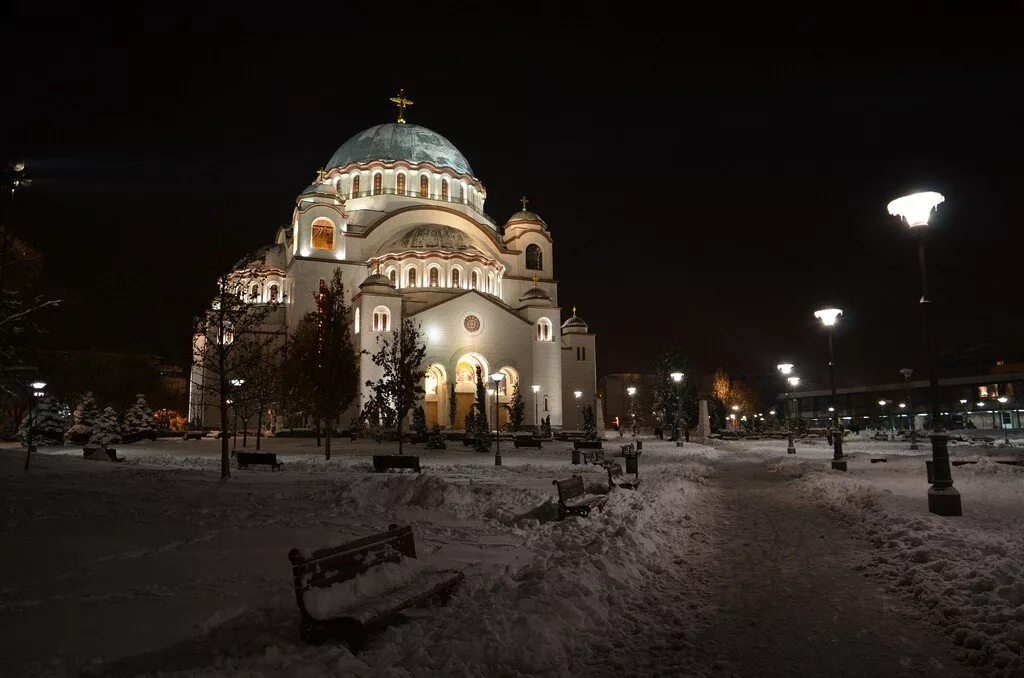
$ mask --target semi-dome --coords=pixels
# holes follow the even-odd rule
[[[399,234],[382,247],[380,251],[386,253],[392,253],[410,250],[427,251],[443,250],[450,251],[464,251],[473,247],[473,243],[465,233],[453,227],[439,224],[421,224],[413,227]]]
[[[386,288],[389,290],[393,291],[394,287],[388,277],[380,273],[374,273],[367,277],[359,286],[362,291],[368,288]]]
[[[513,214],[505,224],[506,227],[518,223],[533,223],[541,225],[543,228],[547,228],[546,222],[537,214],[531,211],[523,209]]]
[[[532,287],[525,292],[520,298],[520,301],[529,301],[534,300],[547,301],[551,301],[551,297],[542,289],[538,287]]]
[[[425,127],[411,124],[388,123],[372,127],[351,137],[332,156],[326,168],[344,167],[350,164],[364,164],[374,161],[391,161],[402,160],[412,163],[428,162],[438,167],[450,168],[461,174],[473,175],[472,169],[465,157],[451,142],[441,135]]]

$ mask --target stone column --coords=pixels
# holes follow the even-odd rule
[[[708,403],[706,399],[699,400],[699,412],[697,429],[696,442],[703,443],[707,443],[710,439],[711,429],[708,408]]]

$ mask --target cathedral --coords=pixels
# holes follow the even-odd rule
[[[549,225],[522,200],[523,208],[501,225],[485,213],[487,190],[464,156],[448,139],[431,130],[405,121],[405,108],[413,103],[399,93],[397,122],[378,125],[355,134],[338,148],[312,184],[297,197],[290,224],[278,228],[274,244],[267,249],[250,296],[253,303],[280,304],[282,311],[271,316],[279,331],[286,332],[315,307],[314,294],[339,268],[352,305],[352,335],[356,350],[361,350],[359,384],[378,379],[381,370],[371,361],[380,333],[390,332],[406,317],[419,325],[427,346],[423,403],[428,423],[461,429],[475,397],[475,373],[478,366],[491,389],[489,411],[510,401],[517,385],[526,403],[525,420],[529,426],[550,415],[551,425],[578,428],[580,407],[597,406],[595,336],[574,309],[563,323],[554,271],[553,238]],[[192,386],[189,418],[211,429],[219,425],[214,407],[202,397],[202,389]],[[345,428],[370,396],[365,386],[350,412],[340,413],[337,425]],[[201,363],[193,366],[193,384],[204,377]],[[502,424],[506,408],[498,407]]]

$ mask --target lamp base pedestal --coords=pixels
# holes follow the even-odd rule
[[[846,472],[848,469],[846,460],[833,460],[831,463],[831,468],[834,470]]]
[[[497,466],[501,466],[502,464],[502,459],[500,454],[496,454],[495,457],[494,465]]]
[[[959,491],[952,487],[938,488],[933,486],[928,489],[928,507],[930,512],[937,515],[947,517],[953,517],[962,516],[961,498]]]

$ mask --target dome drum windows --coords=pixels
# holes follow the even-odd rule
[[[543,270],[543,253],[539,245],[535,244],[531,244],[527,246],[525,253],[525,265],[528,270]]]
[[[461,269],[457,267],[453,267],[450,272],[450,286],[456,288],[461,287]]]
[[[416,287],[418,283],[418,273],[416,269],[411,267],[406,270],[406,287]]]
[[[396,177],[396,193],[399,195],[405,195],[406,191],[406,173],[398,173]]]
[[[431,265],[428,270],[428,285],[431,287],[439,287],[441,282],[440,279],[440,274],[441,272],[439,267],[435,265]]]
[[[351,191],[351,197],[354,198],[359,197],[360,189],[360,174],[356,174],[352,176]]]
[[[390,281],[391,285],[397,287],[397,273],[396,268],[392,267],[387,270],[386,275]]]
[[[380,195],[382,192],[382,186],[383,176],[380,172],[373,174],[373,195]]]
[[[279,286],[276,284],[271,284],[269,287],[269,303],[277,303],[279,299]]]
[[[449,194],[449,181],[446,179],[442,179],[441,184],[441,200],[448,200]]]
[[[325,218],[318,218],[313,221],[311,228],[311,244],[314,249],[331,250],[335,250],[334,233],[335,228],[333,222]]]
[[[429,176],[423,173],[420,177],[419,197],[424,198],[429,197]]]

